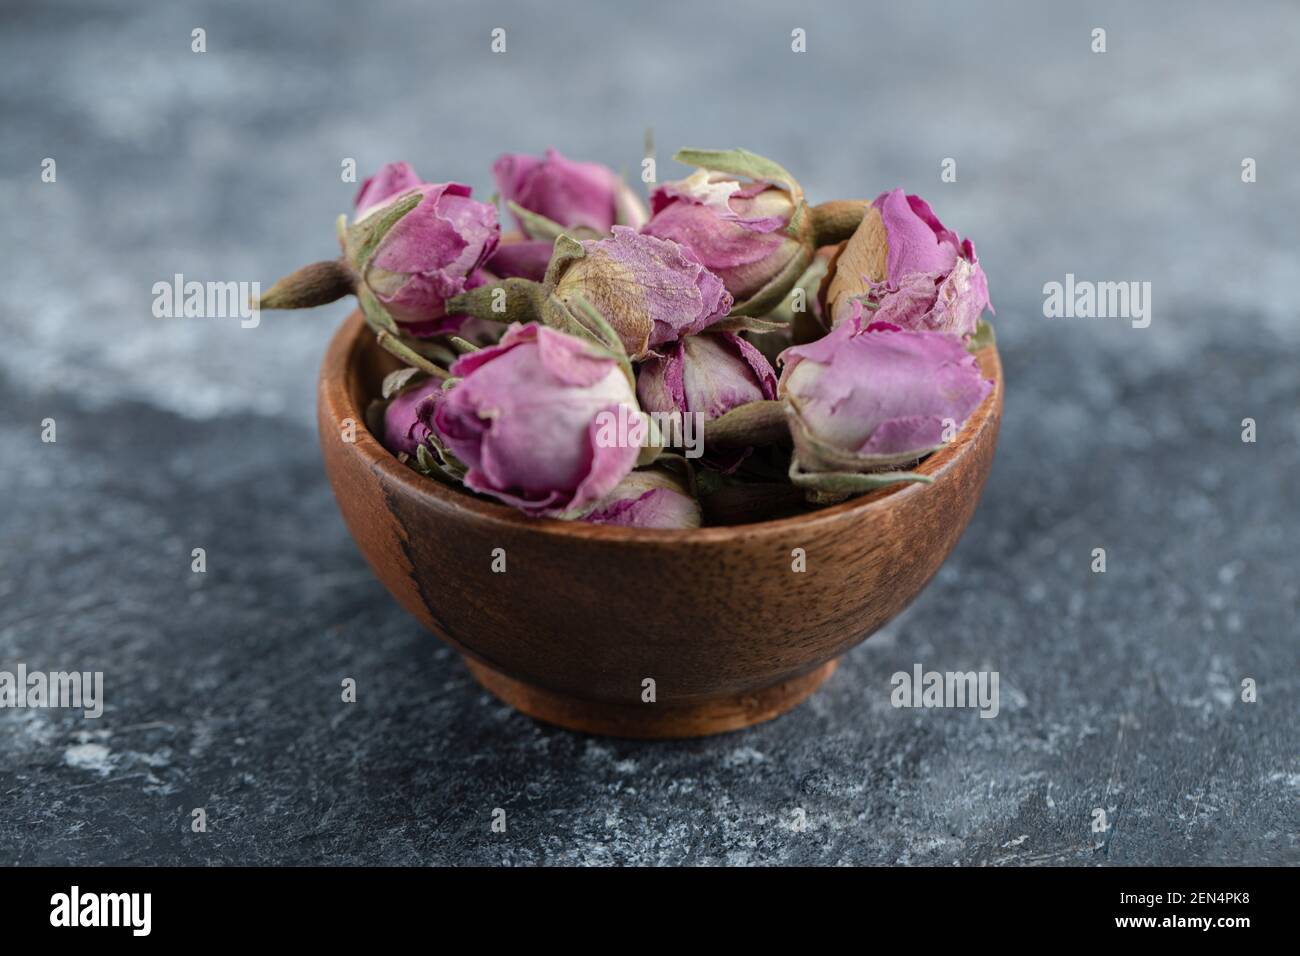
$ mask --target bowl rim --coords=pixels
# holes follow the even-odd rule
[[[995,387],[965,423],[954,440],[912,469],[936,479],[929,485],[913,482],[885,487],[809,513],[745,524],[682,529],[652,529],[529,516],[507,505],[482,500],[423,475],[397,460],[368,428],[365,413],[352,398],[351,380],[358,351],[370,344],[363,334],[368,329],[360,309],[353,311],[332,335],[322,362],[318,383],[321,412],[328,408],[335,422],[351,417],[357,424],[356,441],[349,443],[370,470],[414,496],[436,499],[442,507],[457,512],[459,516],[516,530],[595,541],[669,545],[714,544],[751,536],[778,536],[793,530],[815,530],[851,515],[884,510],[908,496],[923,494],[937,486],[986,429],[996,425],[1000,415],[1004,382],[1000,357],[993,343],[976,352],[982,370],[992,378]],[[344,407],[338,409],[333,396],[341,393]],[[341,386],[333,394],[329,387],[333,382]]]

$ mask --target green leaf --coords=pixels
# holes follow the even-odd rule
[[[797,203],[802,201],[802,189],[798,182],[786,169],[776,162],[744,149],[716,150],[685,148],[675,153],[674,160],[709,170],[743,176],[755,180],[764,180],[786,185]]]
[[[995,345],[995,336],[993,328],[990,323],[983,319],[979,319],[975,332],[966,344],[967,350],[973,353],[987,346]]]

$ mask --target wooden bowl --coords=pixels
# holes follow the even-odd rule
[[[472,674],[493,694],[530,716],[571,729],[623,737],[676,738],[725,732],[770,719],[797,705],[831,675],[837,658],[891,619],[915,598],[950,553],[974,511],[993,459],[1003,400],[1000,362],[992,345],[979,352],[980,367],[997,385],[954,440],[919,466],[935,483],[893,486],[810,514],[747,525],[666,531],[528,518],[508,507],[481,500],[419,474],[395,459],[365,427],[365,409],[396,362],[377,346],[358,312],[337,331],[324,360],[319,387],[318,421],[325,466],[346,524],[372,568],[393,596],[427,628],[462,653]],[[505,549],[506,573],[493,572],[494,549]],[[805,549],[806,571],[793,571],[796,548]],[[355,442],[343,440],[348,419],[355,422]]]

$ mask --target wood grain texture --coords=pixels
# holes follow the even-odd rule
[[[894,486],[806,515],[748,525],[661,531],[528,518],[508,507],[486,502],[418,474],[393,458],[365,428],[363,410],[395,362],[377,347],[357,313],[335,334],[321,370],[318,416],[325,465],[346,523],[372,568],[396,599],[433,632],[463,653],[484,686],[521,710],[546,721],[587,732],[636,737],[689,736],[730,730],[769,718],[798,703],[830,674],[827,664],[882,626],[914,599],[950,553],[975,509],[994,455],[1003,398],[1000,362],[993,346],[980,351],[980,365],[997,386],[953,442],[917,467],[935,483]],[[491,571],[495,548],[506,550],[506,573]],[[356,442],[343,441],[340,422],[357,421]],[[655,703],[642,703],[643,680],[655,681]],[[806,553],[806,572],[792,571],[793,549]]]

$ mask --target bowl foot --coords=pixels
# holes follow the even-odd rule
[[[772,719],[795,707],[827,680],[838,664],[835,658],[805,674],[748,693],[708,698],[685,704],[645,703],[621,704],[588,700],[569,696],[516,680],[478,661],[465,657],[466,666],[481,685],[499,699],[534,719],[583,733],[628,738],[655,739],[689,738],[733,731]]]

